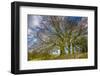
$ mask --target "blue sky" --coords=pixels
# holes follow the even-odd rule
[[[69,16],[68,19],[70,21],[75,22],[79,22],[80,21],[82,17],[73,16]]]

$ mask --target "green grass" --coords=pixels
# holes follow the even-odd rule
[[[70,54],[66,54],[61,56],[55,55],[41,54],[36,54],[28,53],[28,59],[29,61],[34,60],[53,60],[66,59],[81,59],[88,58],[88,56],[87,52],[83,52],[85,53],[80,53]]]

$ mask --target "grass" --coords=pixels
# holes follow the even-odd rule
[[[78,53],[72,54],[66,54],[61,56],[55,55],[41,54],[36,54],[28,53],[28,59],[29,61],[34,60],[53,60],[66,59],[81,59],[88,58],[88,53],[86,52],[82,53]]]

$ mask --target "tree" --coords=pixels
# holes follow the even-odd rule
[[[75,45],[76,45],[83,49],[88,50],[86,49],[87,43],[87,36],[86,38],[83,36],[87,35],[87,27],[85,27],[87,19],[88,18],[83,18],[85,17],[81,18],[80,16],[80,20],[77,21],[77,18],[76,17],[74,17],[72,18],[76,18],[76,19],[72,20],[69,19],[71,18],[73,17],[60,16],[41,16],[42,19],[41,19],[40,23],[41,27],[37,27],[41,30],[37,32],[37,36],[41,42],[40,41],[40,45],[39,45],[35,48],[32,49],[34,50],[38,50],[39,53],[44,53],[49,54],[50,50],[51,52],[53,48],[57,46],[58,48],[59,46],[60,52],[60,56],[62,56],[66,54],[65,48],[68,48],[68,54],[72,53],[71,52],[70,48],[71,48],[72,45],[72,52],[74,55],[74,49]]]

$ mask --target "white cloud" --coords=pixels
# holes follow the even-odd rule
[[[43,17],[39,16],[29,15],[29,23],[28,23],[30,28],[31,26],[33,28],[38,26],[39,28],[40,26],[40,22],[42,18]]]

